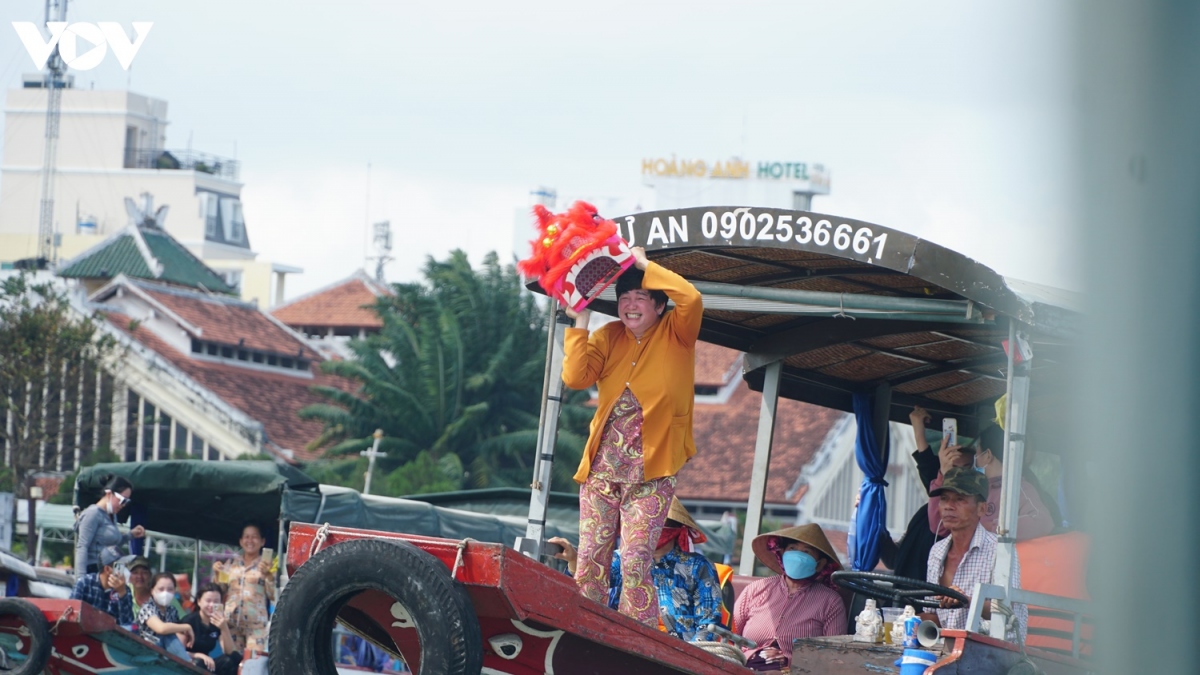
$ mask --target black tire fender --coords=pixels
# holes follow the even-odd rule
[[[305,562],[287,583],[279,599],[270,626],[268,668],[270,675],[336,675],[332,645],[332,631],[338,612],[345,602],[361,591],[373,589],[387,594],[402,604],[411,616],[422,646],[419,675],[478,675],[482,670],[483,646],[479,622],[464,587],[452,579],[446,566],[434,556],[406,542],[364,539],[348,541],[322,550]]]
[[[29,657],[15,669],[3,671],[7,675],[36,675],[42,672],[49,660],[53,645],[48,622],[40,609],[30,602],[16,598],[0,598],[0,616],[8,615],[17,617],[29,631],[28,639],[30,643]]]

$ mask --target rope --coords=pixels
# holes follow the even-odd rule
[[[457,581],[458,570],[463,566],[463,557],[469,542],[477,540],[469,538],[465,538],[458,543],[456,549],[457,549],[455,562],[452,571],[451,577]]]
[[[68,619],[73,615],[75,611],[74,607],[67,607],[60,616],[50,630],[50,634],[57,635],[59,626],[62,622]]]
[[[318,552],[325,542],[328,536],[330,529],[330,524],[326,521],[318,530],[315,536],[313,546],[310,554],[310,558]]]
[[[724,660],[735,663],[740,666],[744,666],[746,662],[746,658],[742,650],[731,644],[723,642],[701,641],[695,641],[690,644],[695,645],[703,650]]]
[[[845,313],[844,304],[844,292],[839,295],[839,312],[833,315],[834,318],[844,318],[852,320],[857,320],[854,316],[849,315]]]

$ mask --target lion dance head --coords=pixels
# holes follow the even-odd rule
[[[565,306],[577,311],[582,310],[634,262],[629,246],[617,233],[616,224],[599,216],[595,207],[583,201],[576,201],[565,213],[554,214],[539,204],[533,208],[539,237],[531,242],[531,256],[518,263],[518,270],[527,277],[536,277],[541,287]]]

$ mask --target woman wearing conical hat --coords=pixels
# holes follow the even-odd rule
[[[673,498],[653,555],[653,563],[650,576],[656,592],[661,628],[687,641],[716,639],[711,633],[702,629],[710,624],[722,624],[722,596],[720,582],[714,565],[703,555],[694,551],[694,544],[704,543],[707,538],[678,499]],[[609,608],[618,609],[623,585],[620,553],[616,551],[610,568],[608,598]],[[550,542],[563,546],[564,551],[555,556],[568,562],[569,571],[575,572],[578,554],[567,540],[553,537]]]
[[[806,637],[816,637],[845,634],[847,625],[846,606],[830,580],[833,572],[841,569],[836,553],[821,528],[816,523],[782,529],[761,535],[753,540],[752,546],[757,559],[777,574],[754,582],[746,587],[737,600],[734,613],[735,624],[742,635],[756,642],[761,657],[769,661],[790,659],[793,640]]]

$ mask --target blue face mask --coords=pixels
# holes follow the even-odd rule
[[[977,458],[980,453],[978,450],[972,460],[972,466],[975,471],[981,474],[986,474],[985,467],[978,466],[976,463]]]
[[[782,560],[784,571],[787,577],[796,580],[808,579],[814,575],[816,571],[817,562],[813,556],[802,551],[792,550],[783,553]]]

